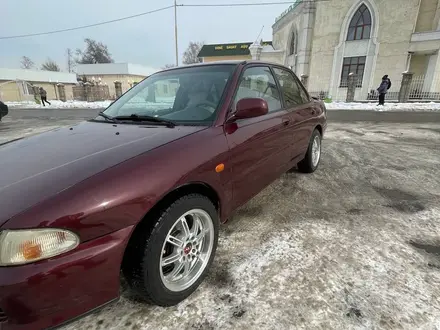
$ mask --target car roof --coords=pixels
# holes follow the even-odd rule
[[[243,64],[241,65],[252,64],[273,65],[283,67],[287,69],[290,69],[281,64],[264,61],[252,60],[226,60],[224,61],[218,61],[212,62],[198,63],[186,65],[170,68],[160,71],[161,72],[175,70],[191,67],[216,66],[214,65],[238,65]]]

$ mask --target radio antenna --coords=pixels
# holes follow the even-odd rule
[[[256,42],[257,42],[259,38],[263,31],[264,27],[264,25],[263,25],[255,41]]]

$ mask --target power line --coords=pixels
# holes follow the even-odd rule
[[[123,17],[116,19],[87,25],[64,29],[62,29],[45,32],[18,35],[6,36],[0,37],[0,40],[13,39],[29,37],[53,34],[77,30],[108,24],[130,19],[166,10],[171,8],[182,7],[228,7],[251,6],[261,6],[294,4],[296,1],[278,1],[278,2],[244,3],[237,3],[215,4],[182,4],[172,5],[149,11],[133,15]],[[304,0],[301,2],[308,2],[313,0]],[[327,0],[320,0],[325,1]]]
[[[283,1],[281,2],[272,2],[252,3],[239,3],[219,4],[182,4],[176,6],[185,7],[221,7],[250,6],[258,6],[279,5],[292,4],[296,1]]]
[[[166,10],[174,7],[174,5],[164,7],[157,9],[137,14],[116,19],[87,25],[71,28],[57,30],[45,32],[28,34],[9,36],[0,37],[0,40],[10,39],[14,39],[28,37],[46,35],[59,33],[88,28],[112,23],[121,21],[138,17]]]
[[[172,5],[149,11],[141,13],[112,20],[71,28],[50,31],[46,32],[26,34],[0,37],[0,40],[13,39],[53,34],[71,31],[93,27],[112,23],[130,19],[154,13],[177,7],[227,7],[250,6],[260,6],[293,4],[295,1],[282,1],[280,2],[273,2],[251,3],[240,3],[218,4],[186,4]]]

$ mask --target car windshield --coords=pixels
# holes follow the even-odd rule
[[[137,123],[144,120],[152,124],[160,124],[161,120],[179,125],[185,124],[190,125],[210,125],[215,120],[222,96],[229,79],[236,66],[227,64],[220,65],[197,66],[172,70],[159,73],[146,79],[128,91],[107,108],[102,115],[98,116],[95,120],[110,122],[113,118],[123,122],[133,121]]]

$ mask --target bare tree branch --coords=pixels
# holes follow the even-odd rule
[[[34,63],[29,57],[25,56],[23,56],[21,62],[21,68],[24,69],[30,69],[34,67]]]
[[[163,67],[162,68],[163,70],[173,68],[177,66],[174,64],[167,64]]]
[[[203,46],[203,42],[190,42],[188,47],[186,51],[184,52],[183,57],[183,63],[186,64],[200,63],[202,61],[201,60],[198,56],[198,55],[200,51]]]
[[[42,64],[41,69],[41,70],[50,71],[60,71],[60,68],[57,63],[49,58],[48,58],[45,63]]]

